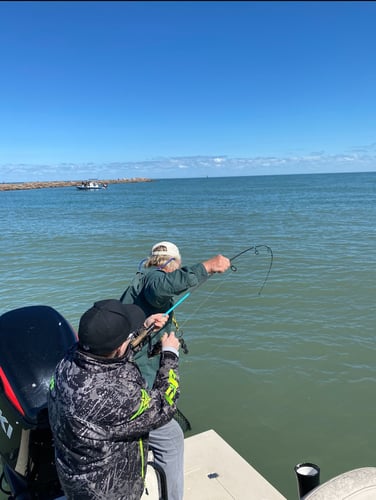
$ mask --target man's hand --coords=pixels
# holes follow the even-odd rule
[[[231,264],[230,260],[226,257],[220,254],[204,262],[203,263],[204,266],[208,273],[209,274],[218,273],[222,273],[226,271],[231,265]]]
[[[178,338],[176,338],[175,334],[173,331],[169,333],[171,334],[164,333],[162,337],[161,338],[162,348],[167,347],[171,347],[177,349],[175,350],[179,350],[180,344],[180,342]]]
[[[154,326],[153,331],[157,331],[161,329],[167,322],[169,316],[161,313],[160,313],[149,316],[144,323],[144,327],[147,329],[154,324]]]

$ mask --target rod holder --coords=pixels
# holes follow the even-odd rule
[[[297,478],[298,486],[299,498],[301,499],[320,484],[320,469],[318,465],[311,463],[302,463],[295,465],[294,470]]]

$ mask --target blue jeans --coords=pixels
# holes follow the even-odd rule
[[[166,475],[167,482],[168,500],[182,500],[184,491],[184,435],[180,426],[176,420],[172,419],[170,422],[154,430],[149,433],[149,448],[153,451],[155,462],[162,467]]]

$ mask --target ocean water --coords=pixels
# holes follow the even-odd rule
[[[117,184],[99,192],[81,192],[73,188],[61,188],[0,192],[0,231],[1,247],[0,314],[22,306],[42,304],[54,307],[77,329],[80,316],[95,300],[120,296],[154,243],[167,239],[179,245],[185,264],[192,264],[221,253],[231,258],[249,247],[256,247],[234,260],[237,270],[213,276],[175,310],[189,350],[187,355],[181,354],[182,393],[179,407],[191,422],[192,430],[188,435],[213,428],[287,498],[292,500],[298,497],[294,467],[298,462],[309,461],[320,465],[322,482],[354,468],[376,465],[374,423],[376,419],[375,391],[376,387],[375,296],[376,268],[376,173],[359,173],[158,180],[148,183]],[[266,247],[273,251],[272,269],[262,290],[272,256]]]

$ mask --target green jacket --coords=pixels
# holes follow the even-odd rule
[[[147,317],[153,314],[160,313],[164,313],[174,305],[177,296],[198,286],[205,282],[209,276],[203,264],[199,263],[192,266],[185,266],[172,272],[168,273],[156,268],[148,268],[136,274],[135,278],[123,294],[120,300],[124,303],[128,304],[133,303],[141,307]],[[142,374],[147,381],[149,387],[152,387],[156,373],[159,367],[159,355],[149,358],[147,354],[147,344],[133,357],[140,369]],[[165,331],[175,331],[176,329],[173,323],[173,313],[170,313],[168,322],[153,338],[153,343],[157,342]]]

